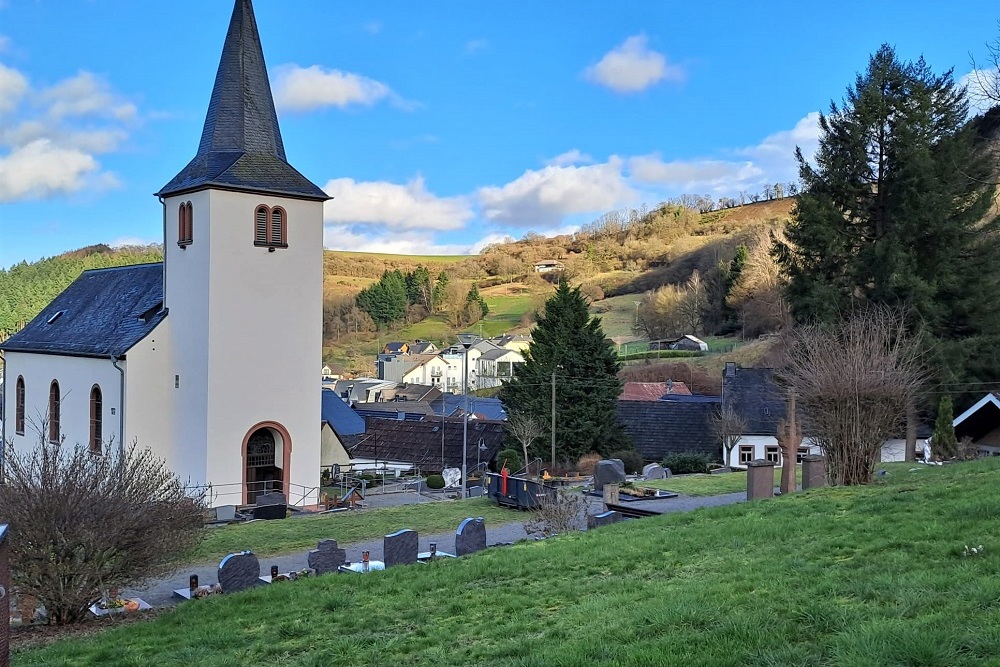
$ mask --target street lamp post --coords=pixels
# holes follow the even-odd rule
[[[474,342],[476,337],[475,334],[467,333],[458,334],[459,340],[464,349],[463,360],[463,394],[465,407],[463,417],[463,432],[462,463],[461,472],[462,470],[461,499],[467,499],[467,472],[468,410],[468,371],[467,367],[468,361],[468,351]]]

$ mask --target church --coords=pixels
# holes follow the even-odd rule
[[[251,0],[236,0],[196,157],[156,194],[163,207],[164,262],[85,272],[18,333],[4,343],[3,438],[21,452],[35,447],[41,438],[51,443],[88,446],[96,455],[131,444],[154,451],[191,490],[212,505],[249,503],[263,491],[280,490],[297,506],[316,503],[320,478],[323,230],[325,192],[291,166],[286,159]]]

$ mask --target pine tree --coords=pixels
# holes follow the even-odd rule
[[[549,461],[551,436],[551,385],[553,372],[556,378],[556,434],[557,460],[574,463],[583,454],[597,452],[603,455],[631,446],[616,415],[617,400],[623,386],[617,375],[619,365],[614,347],[605,337],[599,318],[590,316],[586,300],[577,288],[570,288],[563,278],[554,296],[546,302],[545,311],[532,331],[533,341],[525,355],[525,364],[515,365],[514,376],[501,390],[500,397],[510,412],[529,415],[545,424],[545,435],[534,443],[533,454]]]
[[[913,64],[900,62],[890,46],[883,46],[870,60],[868,68],[847,91],[844,102],[819,118],[822,135],[814,167],[797,151],[803,190],[787,233],[788,244],[776,244],[775,253],[789,280],[787,295],[797,322],[835,322],[861,301],[906,308],[935,345],[937,376],[943,382],[995,379],[1000,372],[990,341],[1000,340],[1000,311],[992,303],[1000,274],[997,263],[999,219],[985,221],[993,193],[988,155],[975,146],[973,128],[967,123],[968,105],[964,90],[955,85],[950,71],[936,76],[922,59]]]
[[[931,441],[933,454],[940,459],[948,459],[957,456],[957,441],[953,423],[953,405],[950,396],[943,396],[940,401],[934,429]]]

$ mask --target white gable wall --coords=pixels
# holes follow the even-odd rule
[[[60,431],[63,444],[88,446],[90,436],[90,392],[96,383],[102,390],[103,416],[103,442],[120,443],[119,428],[121,375],[114,367],[110,359],[102,359],[41,354],[6,352],[5,356],[6,364],[6,381],[3,386],[5,407],[5,436],[22,453],[35,449],[39,442],[38,430],[48,418],[50,382],[57,379],[60,389]],[[25,384],[25,435],[15,434],[16,384],[18,376],[23,376]],[[124,361],[118,364],[124,368]],[[46,429],[44,436],[49,437]]]

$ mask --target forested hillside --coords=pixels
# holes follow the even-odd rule
[[[80,275],[84,270],[162,261],[162,247],[158,245],[135,247],[111,248],[105,245],[95,245],[32,263],[22,262],[6,270],[0,270],[0,340],[19,329]]]

